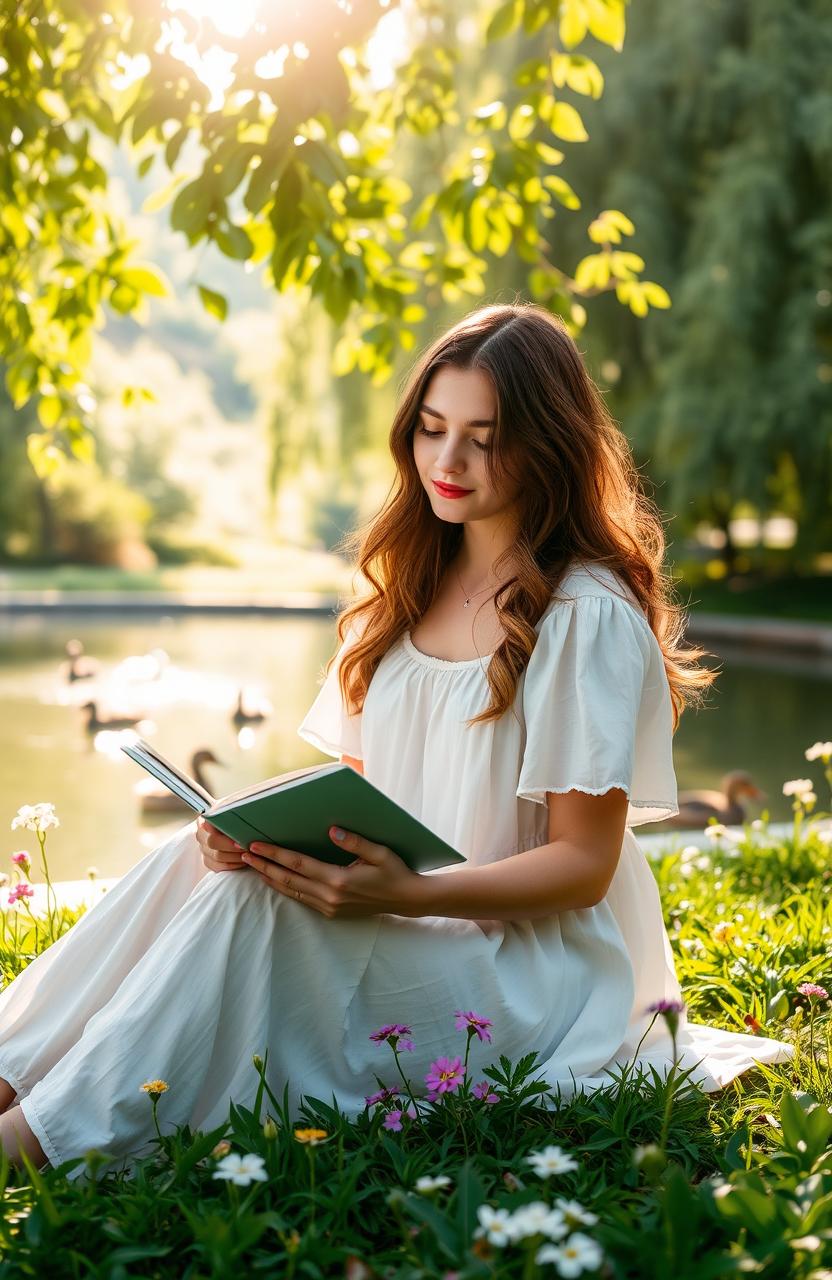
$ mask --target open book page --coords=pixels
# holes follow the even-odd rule
[[[135,744],[125,745],[121,749],[172,791],[176,795],[198,813],[204,813],[214,802],[214,797],[194,779],[180,769],[144,740],[139,738]]]
[[[248,799],[258,795],[268,795],[287,785],[292,785],[299,780],[309,775],[328,771],[334,768],[349,767],[338,764],[310,766],[286,773],[224,796],[212,804],[211,811],[217,813],[233,806],[242,800]]]

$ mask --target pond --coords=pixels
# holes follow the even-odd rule
[[[206,767],[208,788],[219,795],[291,769],[330,761],[295,733],[317,692],[318,679],[336,644],[332,617],[266,616],[100,617],[32,614],[6,616],[0,623],[0,829],[6,833],[0,853],[0,870],[9,870],[7,855],[33,838],[8,827],[20,804],[53,801],[62,826],[49,837],[50,868],[54,879],[82,878],[91,864],[103,878],[123,874],[148,850],[188,819],[188,814],[145,814],[135,789],[146,774],[120,751],[118,733],[89,734],[81,705],[101,690],[108,704],[148,716],[137,731],[188,771],[193,750],[211,749],[223,764]],[[820,765],[807,763],[802,753],[813,741],[832,738],[832,660],[721,649],[722,671],[708,709],[684,715],[673,746],[679,788],[718,786],[721,775],[732,769],[747,768],[766,793],[773,821],[790,818],[790,803],[780,792],[784,779],[801,776],[815,777],[820,807],[830,807]],[[102,666],[99,679],[69,683],[61,671],[65,643],[77,637]],[[240,685],[273,705],[273,713],[261,724],[236,730],[230,716]]]

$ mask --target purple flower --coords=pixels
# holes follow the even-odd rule
[[[472,1091],[474,1096],[485,1103],[492,1104],[499,1101],[499,1095],[491,1090],[490,1084],[486,1079],[474,1086]]]
[[[491,1042],[492,1038],[491,1033],[486,1029],[494,1025],[491,1020],[480,1016],[472,1011],[455,1011],[456,1022],[455,1027],[459,1030],[468,1030],[469,1034],[476,1033],[480,1041],[484,1040]]]
[[[402,1131],[402,1117],[406,1114],[409,1118],[413,1120],[417,1119],[417,1112],[411,1104],[406,1110],[398,1109],[390,1110],[386,1115],[383,1122],[383,1127],[388,1130],[397,1131]]]
[[[389,1100],[391,1098],[400,1094],[402,1090],[397,1086],[384,1087],[378,1092],[372,1095],[365,1097],[365,1101],[368,1106]]]
[[[405,1050],[413,1050],[413,1040],[400,1040],[400,1036],[413,1034],[411,1027],[403,1024],[387,1024],[375,1032],[370,1034],[369,1038],[373,1041],[380,1043],[386,1040],[394,1049]]]
[[[454,1092],[462,1083],[466,1068],[462,1063],[462,1059],[458,1056],[453,1059],[446,1057],[441,1057],[431,1064],[429,1071],[425,1077],[425,1082],[431,1091],[428,1095],[428,1101],[434,1101],[439,1095],[449,1092]]]
[[[661,999],[647,1006],[646,1012],[663,1014],[672,1013],[679,1014],[684,1011],[685,1006],[683,1001],[677,1000]]]
[[[796,989],[799,993],[808,997],[824,1000],[829,998],[829,993],[825,988],[817,984],[809,982],[806,982],[798,985]]]

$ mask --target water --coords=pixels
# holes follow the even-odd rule
[[[219,795],[288,770],[331,760],[297,736],[296,729],[317,693],[318,678],[336,643],[332,618],[285,616],[260,618],[195,616],[136,620],[34,615],[8,617],[0,622],[0,833],[0,870],[9,870],[8,853],[33,844],[31,833],[11,832],[8,825],[20,804],[53,801],[62,824],[49,838],[50,869],[55,879],[81,878],[92,864],[103,877],[122,875],[148,850],[189,818],[187,814],[143,815],[134,787],[147,775],[119,750],[117,734],[88,735],[80,706],[94,691],[92,680],[69,685],[61,673],[65,641],[76,636],[100,662],[107,701],[148,715],[152,724],[138,731],[188,770],[193,749],[210,748],[224,764],[206,769],[210,789]],[[673,744],[679,788],[718,786],[720,777],[731,769],[746,768],[769,797],[767,805],[774,821],[790,818],[790,802],[780,793],[784,779],[801,776],[815,778],[820,807],[829,808],[829,797],[819,764],[805,761],[803,750],[816,740],[832,738],[832,659],[780,657],[736,649],[719,651],[724,666],[708,710],[685,713]],[[273,703],[273,714],[261,725],[236,731],[230,719],[239,685]],[[135,661],[118,670],[118,665],[156,650],[163,649],[169,660],[154,679]]]

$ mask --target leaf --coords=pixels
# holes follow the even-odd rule
[[[549,121],[549,127],[556,136],[568,141],[586,141],[589,136],[585,129],[581,118],[577,110],[569,103],[559,101],[556,102]]]
[[[141,292],[154,296],[165,297],[170,296],[170,289],[168,280],[160,270],[146,266],[137,265],[127,268],[120,273],[120,281],[137,292]]]
[[[559,39],[565,48],[570,48],[578,44],[585,36],[588,24],[588,18],[587,7],[584,0],[563,0],[559,25]]]
[[[516,29],[520,21],[523,11],[522,0],[507,0],[493,13],[486,30],[486,42],[490,43],[506,36]]]
[[[665,309],[671,307],[671,300],[669,295],[665,289],[657,283],[650,281],[642,281],[642,288],[645,298],[649,305],[655,308]]]
[[[591,34],[598,40],[609,45],[619,52],[623,47],[625,27],[623,0],[587,0],[589,18],[588,23]]]
[[[222,322],[226,319],[228,307],[227,299],[221,294],[203,285],[198,285],[198,289],[204,308],[210,313],[214,315]]]

